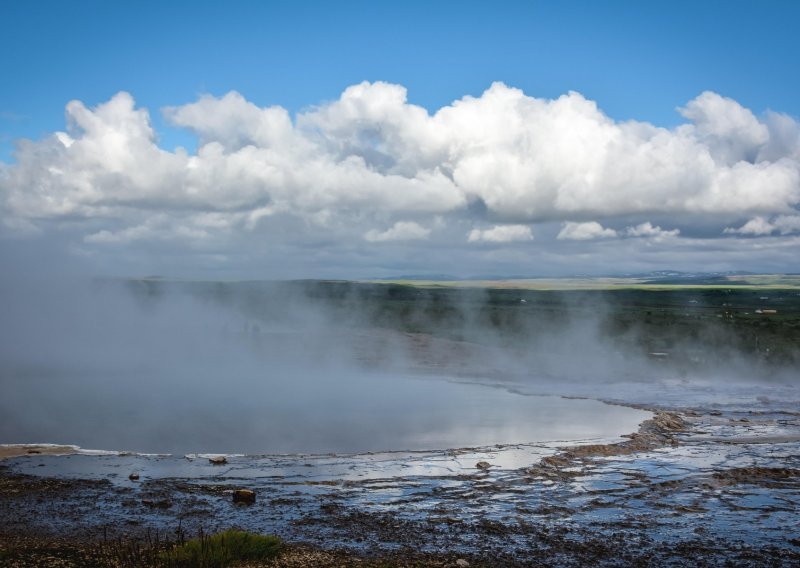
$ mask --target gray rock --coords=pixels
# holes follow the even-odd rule
[[[254,491],[247,489],[240,489],[235,491],[234,489],[232,499],[234,503],[238,503],[251,504],[255,503],[256,495]]]

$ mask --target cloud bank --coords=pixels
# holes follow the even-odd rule
[[[582,95],[573,91],[553,100],[532,97],[498,82],[478,97],[467,96],[432,113],[408,102],[405,88],[397,84],[366,82],[348,87],[339,98],[293,116],[280,106],[260,107],[234,92],[162,110],[171,125],[191,131],[199,141],[196,153],[161,148],[148,111],[137,107],[131,94],[122,92],[92,109],[76,100],[66,106],[67,129],[36,141],[19,140],[14,164],[0,164],[0,218],[3,236],[64,235],[84,254],[102,254],[103,249],[160,246],[212,256],[223,263],[240,251],[300,247],[322,249],[369,247],[392,241],[449,247],[467,252],[479,243],[531,247],[564,241],[592,241],[634,237],[662,243],[692,239],[792,236],[800,231],[800,127],[794,118],[770,111],[759,117],[733,100],[707,91],[678,110],[687,122],[669,130],[645,122],[613,120]]]

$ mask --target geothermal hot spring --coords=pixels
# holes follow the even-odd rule
[[[296,453],[355,453],[389,450],[428,450],[539,442],[611,438],[634,430],[648,413],[591,400],[517,394],[497,387],[448,381],[446,377],[421,377],[366,373],[320,379],[288,373],[275,380],[244,386],[235,381],[223,381],[212,391],[198,395],[199,386],[184,385],[179,392],[167,394],[151,385],[153,392],[137,392],[135,378],[110,376],[88,388],[86,377],[62,377],[57,390],[47,385],[48,377],[26,378],[43,386],[40,394],[12,387],[2,403],[2,429],[6,442],[75,444],[85,448],[166,453],[215,453],[279,454]]]
[[[649,413],[592,400],[520,394],[476,376],[466,381],[447,376],[447,371],[422,375],[398,371],[366,370],[341,354],[346,344],[331,322],[306,313],[291,329],[270,329],[263,321],[256,335],[242,332],[242,316],[178,296],[144,308],[133,299],[105,292],[90,298],[38,298],[36,311],[21,307],[15,320],[15,333],[5,338],[2,365],[4,391],[0,401],[0,443],[39,443],[72,444],[85,448],[153,453],[240,453],[258,455],[308,453],[356,453],[399,450],[434,450],[498,445],[614,438],[633,431]]]

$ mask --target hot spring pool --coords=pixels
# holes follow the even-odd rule
[[[647,412],[590,400],[519,394],[499,387],[451,381],[446,377],[423,377],[374,373],[314,376],[296,370],[260,380],[192,381],[185,377],[168,381],[163,377],[135,377],[69,376],[48,380],[58,388],[47,388],[44,379],[18,378],[0,403],[0,443],[58,443],[98,449],[177,454],[194,453],[294,454],[299,453],[358,453],[393,450],[429,450],[510,444],[614,438],[636,430],[639,423],[651,415]]]

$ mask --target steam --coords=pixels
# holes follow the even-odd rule
[[[5,264],[18,267],[0,279],[0,387],[0,442],[57,442],[104,448],[152,451],[326,451],[330,448],[388,449],[389,440],[424,424],[429,432],[453,432],[466,414],[479,416],[483,409],[470,407],[475,395],[442,381],[477,383],[534,394],[563,394],[637,401],[626,392],[657,389],[665,381],[724,386],[737,379],[759,383],[772,374],[796,380],[793,361],[783,371],[764,367],[719,326],[696,330],[694,337],[679,330],[654,338],[643,329],[640,317],[619,320],[619,307],[604,293],[565,292],[534,296],[517,290],[427,289],[347,282],[208,282],[149,279],[89,279],[79,265],[60,265],[54,252],[29,246],[2,248]],[[652,352],[689,353],[684,360],[661,361]],[[465,431],[460,434],[480,440],[480,432]],[[580,416],[564,419],[579,425]]]

